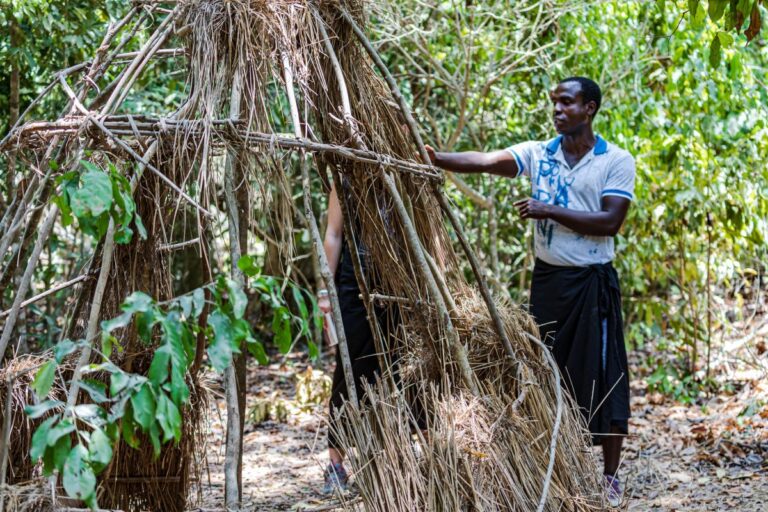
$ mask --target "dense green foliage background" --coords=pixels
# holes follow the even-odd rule
[[[620,253],[616,263],[622,279],[630,342],[645,355],[652,385],[685,397],[696,392],[694,382],[705,374],[707,342],[741,316],[741,307],[764,282],[768,228],[768,127],[768,52],[764,33],[750,33],[752,12],[766,14],[759,1],[738,2],[737,7],[749,13],[738,26],[725,14],[717,17],[718,2],[686,2],[525,0],[472,2],[399,0],[391,3],[372,2],[374,38],[409,98],[431,144],[444,150],[498,149],[520,141],[553,137],[547,91],[565,75],[583,75],[595,78],[604,88],[604,104],[595,122],[599,134],[635,154],[638,172],[635,202],[617,244]],[[54,72],[91,56],[108,24],[127,8],[115,2],[42,0],[10,0],[0,6],[0,22],[9,36],[0,39],[0,133],[7,131],[11,70],[19,70],[21,111],[51,79]],[[525,302],[532,259],[529,228],[519,220],[511,204],[529,190],[526,182],[473,176],[465,181],[487,204],[479,205],[463,188],[448,186],[475,243],[498,278],[497,287]],[[167,60],[155,66],[129,98],[128,107],[137,112],[162,112],[179,103],[185,84],[179,61]],[[63,105],[55,97],[36,110],[33,117],[54,119]]]

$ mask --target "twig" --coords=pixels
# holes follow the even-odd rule
[[[29,258],[24,272],[15,295],[12,307],[4,326],[2,334],[0,337],[0,360],[4,355],[14,328],[24,298],[29,289],[33,273],[45,244],[47,241],[59,212],[58,206],[54,204],[50,209],[46,218],[39,231],[33,251]]]
[[[227,416],[225,450],[225,504],[228,509],[239,510],[241,505],[240,472],[242,438],[241,417],[245,412],[240,410],[238,386],[238,372],[234,353],[225,375]],[[240,245],[240,231],[242,227],[240,223],[238,203],[234,193],[235,183],[234,171],[237,164],[237,155],[230,151],[227,155],[224,171],[224,194],[227,211],[228,228],[231,262],[231,278],[243,287],[245,282],[244,274],[237,264],[242,254],[242,249]],[[230,116],[234,119],[239,118],[241,97],[241,83],[239,73],[235,72],[230,97]]]
[[[435,303],[440,321],[446,330],[446,335],[459,367],[466,387],[475,395],[479,395],[479,390],[464,347],[458,335],[453,326],[445,301],[427,261],[416,230],[404,204],[393,178],[382,170],[381,175],[385,185],[395,205],[406,232],[406,241],[415,258],[419,269],[426,281],[430,293]]]
[[[85,274],[55,286],[21,303],[20,308],[21,309],[59,291],[72,286],[88,278],[90,275]],[[0,312],[0,318],[7,316],[11,313],[11,310]]]
[[[382,369],[389,367],[389,361],[387,347],[384,342],[382,332],[370,298],[370,289],[368,280],[363,270],[357,242],[358,237],[353,228],[353,221],[348,202],[348,198],[342,185],[341,176],[337,168],[332,166],[331,172],[343,219],[343,231],[352,259],[353,269],[358,285],[363,296],[363,302],[366,308],[367,319],[374,339],[374,343],[379,364]],[[313,11],[315,18],[337,80],[337,87],[342,100],[342,107],[345,126],[349,136],[360,151],[367,149],[362,137],[357,129],[357,124],[352,114],[351,104],[344,74],[332,44],[325,28],[325,22],[317,11]]]
[[[0,486],[6,485],[7,467],[9,463],[9,453],[11,426],[12,404],[13,378],[8,378],[6,382],[5,405],[3,426],[2,435],[2,447],[0,447]],[[4,512],[5,502],[5,497],[0,493],[0,512]]]
[[[167,251],[169,252],[179,250],[200,243],[200,237],[196,237],[196,238],[189,240],[173,244],[163,244],[158,247],[158,251]]]
[[[550,366],[555,379],[554,385],[555,389],[557,405],[556,410],[556,416],[552,431],[552,435],[550,443],[550,455],[547,470],[542,488],[541,497],[538,505],[537,512],[542,512],[545,508],[555,463],[556,453],[557,441],[562,415],[563,404],[560,371],[552,356],[549,348],[537,338],[526,331],[524,331],[527,338],[541,349],[544,357]]]
[[[481,264],[474,253],[459,222],[441,190],[436,190],[436,194],[441,207],[443,211],[449,219],[465,253],[470,262],[474,274],[482,295],[494,324],[495,329],[506,351],[510,358],[515,359],[515,353],[500,317],[492,296],[485,280],[485,272]]]

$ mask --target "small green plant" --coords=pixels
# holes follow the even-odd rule
[[[269,361],[263,342],[256,338],[245,316],[248,298],[241,286],[234,280],[221,276],[213,283],[161,304],[142,292],[132,293],[121,306],[122,314],[101,324],[101,362],[84,368],[80,389],[88,395],[91,403],[68,406],[64,401],[47,398],[59,366],[68,356],[92,340],[63,341],[54,347],[54,358],[40,366],[32,386],[41,403],[25,408],[29,418],[36,419],[49,415],[39,426],[33,435],[30,453],[33,460],[43,459],[45,475],[60,472],[67,496],[82,500],[90,507],[96,508],[96,477],[111,461],[115,445],[121,438],[131,447],[140,448],[140,432],[149,437],[155,457],[159,456],[163,443],[180,441],[182,433],[182,409],[189,402],[190,392],[187,382],[187,373],[195,360],[198,334],[204,335],[208,360],[215,371],[221,373],[231,364],[233,356],[245,348],[263,365]],[[261,275],[247,260],[241,260],[246,273],[251,276],[257,299],[268,306],[273,316],[272,325],[275,344],[282,353],[288,352],[299,337],[310,334],[311,316],[318,316],[313,301],[308,305],[302,290],[292,283]],[[156,346],[147,375],[126,372],[111,361],[112,353],[123,350],[115,332],[133,324],[142,343]],[[291,313],[284,291],[289,288],[299,314]],[[202,322],[205,305],[210,309],[206,322]],[[298,325],[296,339],[291,334],[293,325]],[[98,379],[86,378],[95,374],[106,376]]]
[[[142,239],[146,239],[147,234],[132,197],[129,181],[120,173],[113,163],[107,162],[105,170],[83,159],[80,163],[82,168],[65,173],[57,178],[57,183],[61,188],[61,193],[53,199],[61,210],[63,226],[70,226],[76,217],[81,230],[97,239],[101,239],[107,231],[110,219],[115,222],[115,242],[119,244],[129,244],[133,235],[133,230],[130,226],[132,222]]]

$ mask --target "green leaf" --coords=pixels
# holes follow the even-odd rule
[[[70,436],[63,436],[56,442],[54,446],[47,449],[43,457],[44,465],[44,476],[50,476],[55,470],[61,472],[64,464],[71,450],[72,444]]]
[[[91,467],[87,462],[88,452],[82,445],[78,444],[70,451],[63,468],[63,475],[62,479],[64,488],[69,497],[86,501],[95,496],[96,484],[96,477]]]
[[[168,367],[171,357],[169,345],[164,345],[156,350],[148,374],[149,380],[156,385],[159,386],[167,380],[169,374]]]
[[[719,40],[722,47],[728,47],[734,43],[734,37],[730,33],[722,31],[717,31],[717,37]]]
[[[110,210],[113,201],[112,190],[112,184],[109,176],[100,170],[90,170],[81,176],[81,187],[74,192],[70,199],[70,206],[74,215],[80,218],[90,217],[95,218]]]
[[[133,232],[129,226],[121,225],[115,232],[114,239],[117,244],[125,245],[130,243],[132,239]]]
[[[144,313],[152,310],[154,305],[153,299],[145,293],[137,291],[128,296],[123,303],[121,309],[127,313]]]
[[[30,385],[35,392],[39,399],[47,396],[53,384],[55,376],[55,372],[57,367],[55,360],[49,360],[40,367],[33,381]]]
[[[250,340],[247,345],[248,350],[258,362],[262,365],[267,365],[269,362],[269,360],[263,345],[260,341],[256,340]]]
[[[164,434],[163,442],[166,442],[174,438],[177,443],[181,437],[181,416],[178,407],[165,394],[161,394],[158,402],[157,417]]]
[[[193,304],[192,314],[194,318],[198,318],[202,312],[205,306],[205,292],[203,288],[199,288],[194,290],[192,294],[192,306]]]
[[[111,374],[110,379],[110,394],[114,396],[121,392],[128,385],[130,381],[130,377],[125,373],[120,371]]]
[[[104,409],[95,404],[77,404],[73,410],[74,414],[79,420],[84,421],[94,426],[100,426],[104,424],[106,419],[106,414]]]
[[[119,328],[122,328],[126,326],[130,323],[132,316],[133,312],[125,312],[112,319],[103,321],[101,322],[101,326],[102,330],[107,332],[111,332]]]
[[[129,446],[135,449],[139,449],[140,443],[136,433],[136,428],[137,426],[133,416],[133,409],[129,402],[126,406],[121,425],[122,437]]]
[[[63,406],[63,402],[56,400],[48,400],[36,405],[29,405],[25,406],[25,413],[32,419],[36,419],[44,415],[55,408]]]
[[[68,418],[64,418],[58,423],[50,428],[47,434],[46,440],[47,446],[53,446],[61,437],[66,436],[75,431],[76,429],[74,422]]]
[[[147,231],[145,227],[141,218],[137,212],[134,216],[134,222],[140,237],[143,241],[147,239]]]
[[[292,284],[291,287],[293,297],[296,304],[299,310],[301,322],[301,332],[306,335],[310,335],[309,326],[309,312],[304,297],[299,289],[296,285]]]
[[[308,339],[307,342],[308,349],[309,355],[310,358],[315,361],[318,361],[320,356],[319,350],[316,344],[310,339]]]
[[[93,401],[99,404],[109,401],[109,399],[106,394],[106,385],[102,382],[92,379],[86,379],[81,381],[79,385],[81,389],[87,392]]]
[[[242,318],[245,312],[248,303],[246,294],[244,293],[240,284],[231,279],[227,279],[227,288],[230,302],[232,305],[234,315],[236,319]]]
[[[113,453],[112,444],[109,438],[102,430],[97,428],[90,434],[89,453],[88,458],[91,463],[94,464],[94,468],[98,472],[109,464],[112,458]]]
[[[130,399],[133,410],[133,415],[139,425],[146,431],[150,428],[153,423],[155,418],[156,404],[151,388],[148,384],[144,384],[137,393],[133,394]]]
[[[171,374],[171,395],[175,403],[180,404],[186,403],[189,397],[190,392],[185,380],[185,374],[182,368],[176,369],[174,368]]]
[[[157,422],[153,422],[150,427],[149,434],[151,443],[153,447],[153,455],[156,460],[161,453],[160,430]]]
[[[228,317],[226,316],[217,309],[209,317],[208,322],[212,326],[214,333],[214,339],[208,348],[208,354],[212,365],[216,371],[221,373],[231,364],[233,351],[233,341],[234,339],[232,325]]]
[[[713,68],[718,68],[720,64],[721,60],[721,45],[719,37],[715,37],[712,41],[710,48],[709,60],[710,64]]]
[[[281,353],[285,354],[289,352],[292,345],[292,341],[290,329],[290,314],[286,307],[281,306],[274,312],[272,324],[272,330],[275,336],[274,341]]]
[[[58,343],[54,347],[54,355],[56,362],[60,364],[64,359],[65,357],[74,352],[77,348],[78,344],[69,339],[65,339]]]
[[[48,433],[53,424],[60,418],[58,414],[47,419],[40,424],[35,431],[31,439],[30,456],[33,462],[39,460],[44,454],[48,445],[47,440]]]
[[[257,276],[260,272],[260,268],[255,264],[255,259],[248,255],[244,255],[239,258],[237,264],[238,268],[243,271],[244,274],[249,277],[253,277]]]
[[[691,23],[694,28],[699,28],[703,27],[707,17],[707,12],[705,8],[699,0],[689,0],[688,4],[689,6],[689,12],[691,19]]]
[[[730,0],[709,0],[708,5],[708,13],[710,18],[712,22],[716,22],[721,19]]]

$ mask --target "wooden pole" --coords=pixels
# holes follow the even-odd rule
[[[235,362],[237,355],[233,354],[232,363],[227,367],[225,376],[226,388],[227,422],[225,456],[225,506],[231,510],[239,510],[241,505],[241,476],[243,411],[241,410],[239,396],[242,390],[238,390],[238,374]],[[241,256],[239,211],[234,191],[235,183],[235,170],[237,155],[231,150],[227,155],[225,166],[224,187],[227,212],[231,262],[231,278],[243,287],[245,282],[243,273],[237,264]],[[239,73],[235,73],[233,81],[230,100],[230,116],[235,120],[239,117],[241,98],[241,87]]]
[[[446,335],[461,373],[465,385],[474,395],[479,395],[479,390],[467,356],[466,350],[453,326],[445,301],[427,261],[417,233],[393,178],[382,170],[381,176],[391,196],[406,231],[406,240],[412,253],[416,259],[418,267],[427,283],[428,289],[436,306],[440,320],[446,330]]]
[[[338,296],[334,281],[334,277],[330,270],[312,205],[310,182],[310,178],[304,150],[301,150],[299,155],[302,175],[302,185],[306,218],[310,229],[314,252],[319,261],[322,275],[329,293],[329,297],[338,340],[338,348],[342,364],[349,401],[356,407],[358,404],[358,400],[349,352],[341,314]],[[295,136],[301,138],[301,128],[298,108],[293,87],[293,74],[288,56],[283,53],[282,60],[286,90],[290,106]]]

